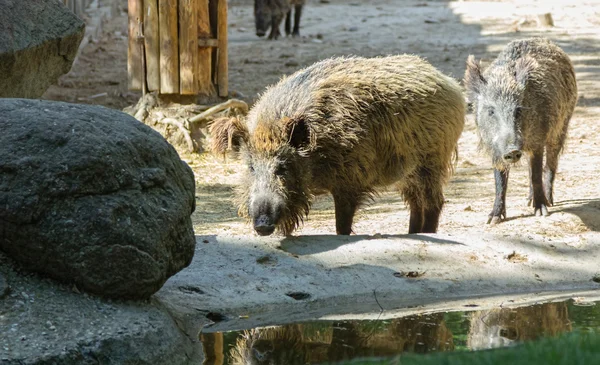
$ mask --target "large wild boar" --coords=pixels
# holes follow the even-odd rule
[[[285,16],[285,29],[286,35],[299,36],[299,31],[301,15],[305,0],[254,0],[254,14],[256,31],[256,35],[260,37],[264,36],[269,28],[271,29],[268,39],[276,39],[281,35],[279,27]],[[292,8],[294,13],[294,21],[292,27]]]
[[[324,60],[284,78],[265,92],[250,111],[245,122],[238,119],[219,119],[210,126],[214,152],[222,152],[229,148],[242,151],[248,165],[246,180],[241,185],[239,213],[250,218],[258,235],[269,235],[277,228],[285,235],[290,234],[309,212],[314,195],[330,192],[334,199],[337,234],[351,234],[353,219],[357,208],[370,199],[377,188],[395,183],[410,208],[409,233],[436,232],[444,200],[442,188],[451,173],[453,156],[464,125],[465,101],[458,83],[440,72],[419,57],[406,55],[375,58],[335,58]]]
[[[535,215],[548,215],[547,207],[553,205],[553,185],[558,164],[559,155],[563,148],[567,133],[569,122],[577,101],[577,89],[574,69],[566,53],[551,41],[541,38],[532,38],[514,41],[508,44],[491,65],[483,72],[473,56],[469,56],[464,81],[474,108],[481,147],[491,154],[495,171],[496,195],[493,209],[489,216],[488,223],[496,224],[506,217],[506,209],[505,200],[510,166],[519,161],[523,154],[528,155],[530,171],[530,186],[529,203],[533,205]],[[544,148],[546,152],[546,163],[543,167]]]

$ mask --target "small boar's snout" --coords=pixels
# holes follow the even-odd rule
[[[504,162],[509,163],[515,163],[519,161],[522,156],[522,152],[520,150],[516,149],[512,149],[507,153],[504,154],[503,157]]]
[[[264,37],[266,33],[264,30],[257,30],[256,33],[257,36],[260,37]]]
[[[260,215],[259,217],[255,219],[254,224],[254,228],[257,233],[262,236],[266,236],[271,235],[274,231],[275,230],[275,226],[269,216],[265,215]]]

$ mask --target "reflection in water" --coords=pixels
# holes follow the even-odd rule
[[[543,336],[552,336],[572,330],[568,314],[567,302],[561,303],[551,303],[515,309],[506,308],[475,312],[471,316],[471,324],[467,344],[469,348],[475,350],[506,346],[516,341],[523,341],[534,340]]]
[[[314,364],[331,361],[336,361],[367,356],[390,356],[407,351],[414,352],[444,351],[453,350],[452,334],[445,326],[443,313],[430,315],[414,316],[386,321],[336,322],[321,322],[289,325],[278,327],[261,328],[243,331],[228,352],[228,364],[237,365],[263,364],[278,365]],[[203,339],[206,358],[215,358],[213,347],[216,342],[212,339],[207,342]],[[206,360],[204,365],[223,364],[212,360]],[[205,333],[200,336],[206,339],[213,338],[211,334]]]
[[[223,338],[223,333],[218,332],[216,333],[200,333],[200,339],[203,346],[204,358],[203,365],[224,365]]]
[[[476,350],[509,345],[514,342],[533,340],[542,336],[552,336],[575,329],[600,331],[600,306],[580,307],[564,302],[512,309],[499,309],[467,313],[463,312],[439,313],[376,321],[324,321],[300,323],[276,327],[258,328],[236,332],[216,333],[201,333],[205,357],[204,365],[297,365],[326,363],[368,356],[391,356],[406,352],[425,353],[435,351],[449,351],[469,349]]]

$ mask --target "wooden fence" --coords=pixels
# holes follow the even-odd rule
[[[157,91],[161,94],[199,95],[211,95],[228,96],[227,15],[227,0],[128,0],[129,26],[128,63],[128,84],[130,90]]]

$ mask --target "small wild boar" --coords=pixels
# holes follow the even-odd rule
[[[577,101],[577,87],[574,69],[567,54],[551,41],[541,38],[533,38],[514,41],[508,44],[491,65],[484,72],[473,56],[469,56],[464,81],[469,97],[473,104],[480,142],[480,146],[492,156],[496,188],[496,195],[493,209],[489,216],[488,223],[495,224],[506,218],[506,209],[505,200],[510,166],[519,161],[524,154],[528,157],[530,170],[530,185],[529,204],[533,204],[535,214],[547,216],[548,211],[547,207],[553,205],[553,185],[558,164],[559,155],[563,148],[567,133],[569,123]],[[543,167],[544,148],[546,152],[546,163]]]
[[[264,36],[269,28],[271,29],[268,39],[277,39],[281,34],[279,28],[282,21],[285,16],[285,29],[286,35],[298,36],[302,11],[305,0],[254,0],[254,15],[255,19],[256,35],[260,37]],[[292,6],[294,9],[294,22],[292,30]]]
[[[330,192],[334,199],[337,234],[351,234],[355,210],[371,198],[376,188],[395,183],[410,208],[409,233],[436,232],[444,200],[442,188],[451,173],[453,156],[464,125],[465,101],[458,83],[437,70],[427,62],[416,56],[401,55],[376,58],[334,58],[321,61],[284,78],[266,91],[251,109],[245,122],[238,119],[221,119],[214,122],[210,130],[214,151],[223,152],[229,147],[242,152],[248,165],[246,177],[241,186],[239,214],[250,218],[258,235],[270,235],[277,227],[285,236],[294,231],[308,213],[315,195]]]

